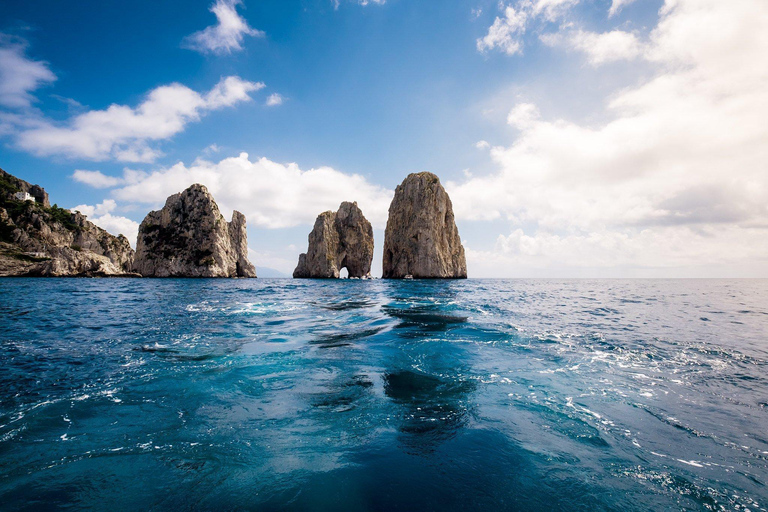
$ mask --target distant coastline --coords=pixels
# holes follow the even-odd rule
[[[231,221],[224,219],[214,198],[203,184],[195,184],[168,198],[162,209],[148,213],[139,227],[135,251],[124,235],[114,236],[86,219],[85,215],[50,204],[48,195],[41,186],[31,184],[0,169],[0,277],[174,277],[257,278],[256,266],[249,260],[245,215],[234,210]],[[467,277],[465,252],[455,223],[452,204],[438,177],[431,172],[409,174],[397,188],[390,207],[384,243],[382,279],[462,279]],[[355,202],[343,202],[337,212],[320,213],[308,238],[308,251],[300,255],[293,278],[340,278],[345,268],[351,279],[370,279],[374,244],[372,226]],[[290,277],[274,269],[263,268],[263,277]]]

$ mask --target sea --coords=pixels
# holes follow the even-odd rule
[[[482,280],[437,281],[242,279],[0,279],[0,510],[103,510],[526,511],[768,510],[768,280]]]

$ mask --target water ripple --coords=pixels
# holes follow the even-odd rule
[[[570,280],[377,281],[0,279],[0,501],[4,510],[101,509],[114,502],[127,509],[378,510],[382,509],[509,510],[766,510],[768,506],[768,282],[759,280]]]

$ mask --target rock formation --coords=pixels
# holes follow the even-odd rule
[[[29,194],[34,198],[36,202],[46,208],[50,208],[49,197],[43,188],[38,185],[33,185],[12,175],[0,168],[0,193],[5,200],[15,200],[15,194],[20,192]]]
[[[410,275],[416,278],[467,278],[465,254],[454,219],[451,201],[436,175],[426,172],[409,175],[396,189],[394,197],[389,209],[389,216],[386,228],[383,259],[383,278],[403,278]]]
[[[245,216],[235,211],[231,222],[227,223],[212,196],[204,185],[195,184],[180,193],[170,196],[161,210],[150,212],[141,223],[138,236],[134,270],[146,277],[256,277],[255,269],[247,257],[247,238]]]
[[[373,256],[373,231],[370,222],[366,219],[356,203],[343,202],[337,212],[327,211],[318,215],[313,229],[308,238],[308,252],[300,255],[298,265],[293,274],[293,278],[339,278],[340,270],[346,266],[350,277],[365,277],[370,275],[371,264]]]
[[[40,187],[28,183],[0,170],[0,276],[129,276],[134,254],[126,237],[122,236],[115,237],[87,220],[84,215],[49,204],[48,194]],[[25,193],[31,195],[33,200],[19,200]]]

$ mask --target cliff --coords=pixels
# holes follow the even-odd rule
[[[343,202],[337,212],[327,211],[318,216],[312,231],[308,237],[308,252],[300,254],[298,264],[293,274],[294,278],[338,278],[341,269],[346,267],[350,277],[369,277],[373,255],[373,232],[371,224],[364,216],[357,203]]]
[[[19,193],[27,193],[35,199],[35,202],[40,204],[46,208],[50,207],[49,197],[43,188],[38,185],[33,185],[12,175],[0,168],[0,200],[8,201],[19,200],[14,196]]]
[[[396,189],[394,197],[389,209],[389,215],[385,233],[383,260],[383,278],[403,278],[410,275],[416,278],[467,278],[467,270],[464,250],[455,224],[451,201],[436,175],[426,172],[409,175]]]
[[[48,194],[40,187],[28,183],[0,170],[0,276],[122,276],[130,274],[134,254],[127,239],[122,235],[115,237],[87,220],[82,214],[49,205]],[[26,192],[32,199],[20,199]]]
[[[161,210],[150,212],[140,225],[133,269],[145,277],[256,277],[255,269],[247,257],[247,237],[245,216],[235,211],[231,222],[227,224],[214,199],[205,186],[196,183],[180,193],[170,196]]]

